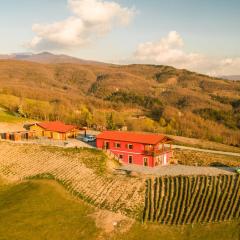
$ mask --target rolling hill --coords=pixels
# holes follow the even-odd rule
[[[236,81],[240,80],[240,75],[228,75],[226,76],[221,76],[221,78],[231,80]]]
[[[167,66],[145,65],[120,65],[100,64],[95,62],[73,63],[59,63],[55,60],[47,64],[20,60],[0,60],[0,104],[8,110],[17,113],[21,116],[38,119],[60,119],[82,125],[94,126],[98,128],[120,128],[127,125],[129,130],[159,132],[183,136],[207,139],[240,147],[240,82],[221,79]]]
[[[20,53],[0,55],[0,59],[20,60],[33,62],[42,63],[47,63],[45,64],[52,63],[69,63],[88,64],[105,64],[97,61],[85,60],[62,54],[59,55],[53,54],[49,52],[42,52],[37,54],[31,53]]]

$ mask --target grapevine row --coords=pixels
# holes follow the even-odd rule
[[[219,176],[186,176],[168,177],[152,178],[147,180],[146,183],[145,206],[143,214],[143,221],[157,222],[165,224],[174,224],[178,225],[187,224],[213,222],[228,221],[240,218],[240,175],[221,175]]]

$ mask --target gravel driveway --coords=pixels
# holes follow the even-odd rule
[[[234,174],[235,172],[235,168],[225,167],[204,167],[192,166],[178,165],[160,166],[152,168],[142,166],[132,165],[125,165],[120,167],[121,170],[126,170],[135,172],[143,174],[146,174],[160,176],[168,176],[189,175],[211,175],[230,174]]]

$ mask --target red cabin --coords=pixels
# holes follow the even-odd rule
[[[169,137],[162,135],[153,134],[137,133],[132,132],[110,131],[106,131],[99,134],[96,141],[97,148],[107,150],[114,154],[120,161],[126,164],[133,164],[152,167],[160,165],[167,165],[173,153],[172,150],[172,141]]]

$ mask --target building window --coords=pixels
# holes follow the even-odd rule
[[[121,144],[119,143],[115,143],[115,148],[121,148]]]
[[[123,154],[119,154],[119,159],[122,160],[123,160]]]
[[[128,157],[128,163],[131,164],[133,163],[133,157],[134,156],[130,155]]]
[[[148,158],[146,157],[143,158],[144,166],[148,166]]]
[[[128,144],[127,147],[129,149],[133,149],[133,144]]]

